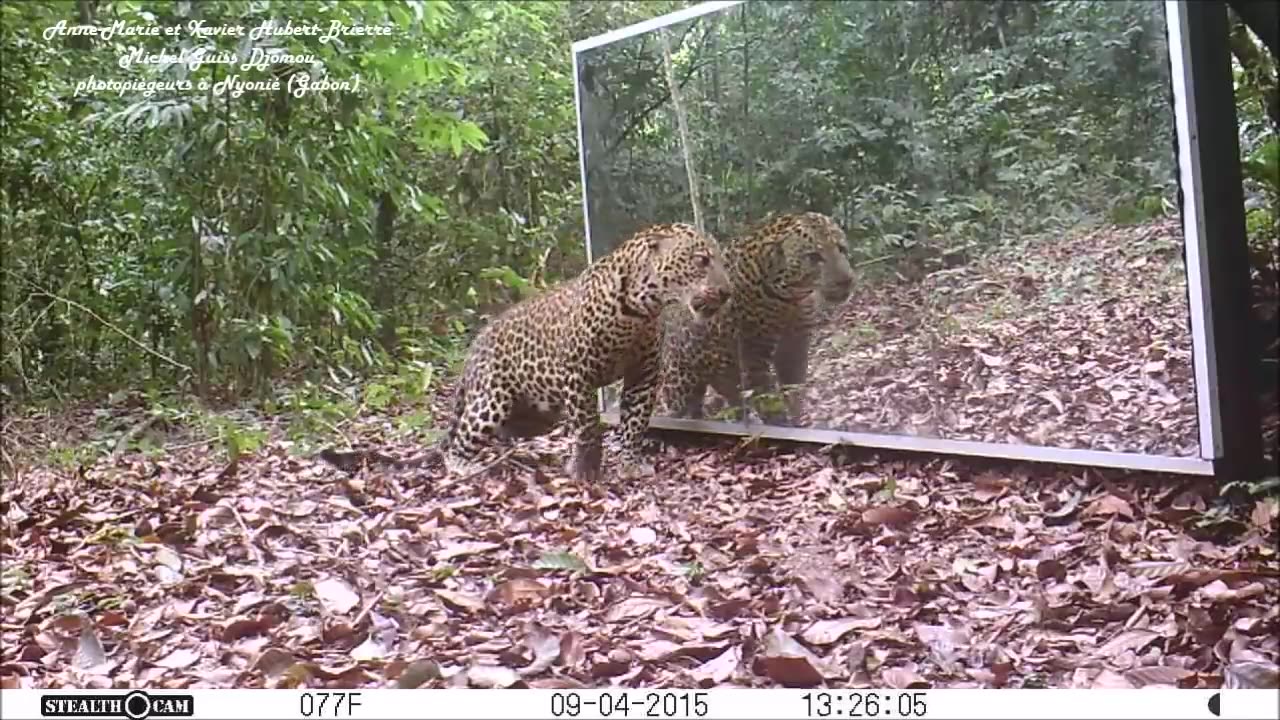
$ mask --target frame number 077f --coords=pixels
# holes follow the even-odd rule
[[[302,717],[307,718],[346,718],[353,717],[356,709],[362,707],[361,692],[318,691],[314,692],[309,691],[301,693],[299,710]]]

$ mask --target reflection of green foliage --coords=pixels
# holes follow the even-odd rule
[[[975,254],[999,245],[1006,238],[1111,218],[1129,222],[1160,216],[1175,198],[1175,159],[1170,149],[1172,118],[1167,106],[1167,54],[1162,7],[1143,3],[781,3],[751,4],[674,29],[714,63],[719,53],[752,38],[775,38],[750,59],[762,71],[744,74],[740,66],[718,63],[716,72],[693,78],[686,88],[694,143],[706,171],[711,227],[731,236],[735,223],[773,209],[807,207],[831,212],[847,226],[856,257],[892,259],[865,268],[867,278],[919,275],[937,267],[945,250],[972,244]],[[626,152],[606,156],[610,196],[595,199],[602,217],[617,208],[658,206],[657,215],[677,215],[687,210],[685,193],[655,194],[651,190],[683,169],[678,136],[670,132],[623,137]],[[636,68],[659,69],[653,45],[638,37],[592,57],[596,73],[612,88],[607,103],[622,104],[620,129],[662,89],[640,82]]]
[[[729,405],[710,415],[708,419],[730,422],[742,422],[742,408],[738,406]]]
[[[765,392],[763,393],[755,393],[751,395],[752,407],[761,418],[773,415],[778,415],[786,412],[786,402],[784,394],[780,392]]]

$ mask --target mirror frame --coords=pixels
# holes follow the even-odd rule
[[[1258,477],[1262,466],[1260,416],[1248,342],[1251,295],[1233,84],[1227,38],[1226,4],[1182,0],[1164,0],[1178,154],[1179,194],[1183,230],[1198,423],[1199,457],[1182,457],[809,428],[786,427],[755,423],[683,419],[654,415],[650,428],[735,436],[752,436],[830,446],[835,445],[1208,476],[1236,480]],[[579,73],[579,53],[742,4],[748,0],[714,0],[572,43],[572,58],[587,262],[593,262],[586,176],[586,152]],[[617,423],[617,412],[605,412],[606,423]],[[602,389],[599,394],[600,409],[605,409]]]

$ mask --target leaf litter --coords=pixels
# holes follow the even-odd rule
[[[366,469],[349,476],[314,459],[291,456],[283,438],[239,458],[234,476],[203,446],[156,458],[128,452],[74,473],[39,467],[0,493],[3,553],[0,687],[811,687],[1277,687],[1280,650],[1280,568],[1273,542],[1279,523],[1271,500],[1258,501],[1230,537],[1205,538],[1196,520],[1214,501],[1216,487],[1184,479],[1053,466],[965,462],[884,453],[808,450],[697,439],[658,453],[658,476],[642,482],[580,486],[560,471],[571,442],[559,432],[528,442],[511,461],[467,483],[441,486],[431,472]],[[346,431],[373,441],[393,419],[370,415]],[[157,582],[157,567],[175,574]]]

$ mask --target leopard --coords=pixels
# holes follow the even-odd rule
[[[617,477],[631,479],[654,474],[653,465],[644,459],[644,436],[655,408],[660,375],[660,320],[663,309],[677,305],[690,315],[692,328],[713,318],[729,297],[729,281],[718,240],[687,223],[666,223],[641,228],[569,281],[518,302],[493,318],[470,342],[453,395],[453,416],[443,439],[435,449],[449,477],[472,477],[486,468],[476,460],[485,447],[544,435],[564,423],[574,438],[567,470],[577,481],[592,482],[603,479],[603,430],[597,400],[598,390],[621,380]],[[352,465],[351,455],[329,451],[323,458],[345,469]],[[409,462],[420,465],[425,457]]]
[[[657,412],[669,416],[699,419],[704,418],[704,401],[708,384],[733,407],[743,406],[743,380],[756,398],[785,389],[785,403],[755,403],[755,411],[766,423],[782,425],[798,424],[805,415],[804,394],[813,334],[833,308],[851,296],[854,276],[848,257],[847,235],[832,217],[818,212],[799,212],[769,216],[737,242],[725,243],[725,261],[730,280],[730,299],[717,315],[702,323],[680,308],[671,306],[663,312],[662,378]]]

